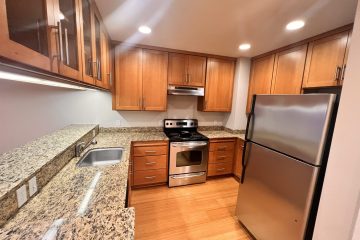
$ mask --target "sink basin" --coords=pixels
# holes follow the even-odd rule
[[[120,148],[97,148],[91,149],[84,154],[81,158],[77,164],[78,167],[95,166],[102,166],[113,165],[118,163],[122,161],[123,148],[119,147]]]

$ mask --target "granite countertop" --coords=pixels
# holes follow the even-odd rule
[[[7,193],[18,185],[27,178],[33,174],[67,148],[84,135],[96,127],[98,125],[78,125],[71,125],[52,133],[39,138],[21,147],[0,155],[0,199]]]
[[[57,239],[134,239],[134,223],[135,213],[133,208],[125,208],[128,172],[129,157],[131,141],[168,140],[163,132],[131,132],[127,133],[112,131],[100,132],[96,139],[99,143],[88,148],[111,147],[124,147],[122,162],[113,166],[101,167],[87,167],[77,168],[76,164],[80,158],[73,158],[33,199],[20,209],[18,213],[0,229],[0,239],[36,239],[53,236]]]
[[[206,136],[210,139],[221,138],[239,138],[244,140],[245,138],[245,133],[244,135],[243,131],[238,131],[220,130],[204,130],[202,131],[198,131],[202,134]]]

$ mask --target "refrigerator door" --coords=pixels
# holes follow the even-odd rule
[[[247,139],[258,144],[271,148],[307,162],[313,165],[320,165],[328,131],[328,126],[330,122],[336,94],[308,94],[306,95],[257,95],[254,110],[248,130]]]
[[[255,238],[263,240],[296,240],[303,239],[304,237],[319,168],[297,160],[256,144],[248,143],[246,167],[243,184],[240,184],[239,189],[236,213],[238,218],[245,227],[253,234]]]

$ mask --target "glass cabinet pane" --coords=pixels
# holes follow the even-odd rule
[[[83,35],[84,39],[83,40],[84,50],[84,54],[85,64],[84,62],[85,71],[86,75],[91,76],[93,76],[92,65],[93,67],[92,54],[91,25],[91,8],[89,0],[82,0],[82,6],[83,26]]]
[[[95,35],[96,51],[96,55],[97,73],[97,77],[96,75],[97,80],[101,80],[102,79],[101,72],[101,38],[100,40],[101,32],[101,28],[99,19],[95,16]]]
[[[77,32],[76,9],[76,5],[75,0],[60,0],[59,3],[60,12],[61,30],[62,52],[62,62],[66,65],[74,69],[78,69],[78,59]]]
[[[47,27],[46,0],[6,0],[6,11],[8,24],[9,34],[10,39],[14,41],[46,56],[49,56],[48,46]]]

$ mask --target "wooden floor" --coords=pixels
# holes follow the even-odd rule
[[[246,240],[251,238],[241,226],[238,222],[235,216],[235,208],[237,199],[238,183],[234,178],[230,177],[208,180],[205,184],[201,184],[170,188],[163,186],[137,190],[132,191],[132,200],[131,204],[135,209],[136,214],[135,229],[135,239],[139,240],[144,239],[168,240],[171,239],[219,239],[223,240],[230,239]]]

